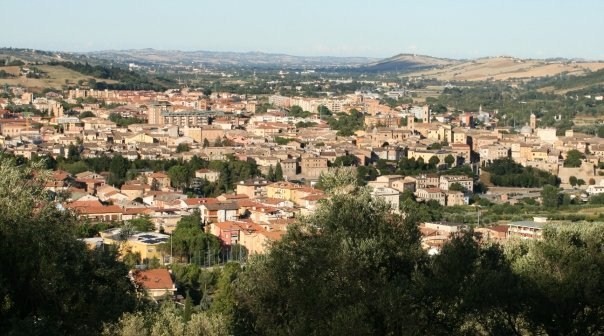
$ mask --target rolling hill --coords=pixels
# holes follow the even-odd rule
[[[303,67],[324,67],[357,66],[376,61],[374,58],[360,57],[302,56],[257,52],[232,52],[198,51],[160,50],[147,48],[149,49],[117,50],[99,51],[87,53],[85,55],[100,59],[110,60],[122,63],[135,63],[145,65],[181,65],[230,66],[267,67],[271,68],[278,67],[290,68]]]
[[[540,77],[555,76],[563,73],[573,75],[581,75],[604,68],[604,62],[599,62],[567,60],[550,60],[522,59],[502,56],[500,57],[491,57],[465,61],[429,69],[423,69],[409,73],[409,76],[432,78],[445,81],[469,81],[498,80],[528,80]]]
[[[458,60],[439,58],[424,55],[406,54],[400,54],[389,58],[370,63],[360,67],[358,70],[372,72],[401,72],[416,71],[422,69],[429,69],[438,68],[446,66],[452,66],[461,62]]]

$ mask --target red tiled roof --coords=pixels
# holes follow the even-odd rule
[[[152,269],[150,270],[138,271],[134,273],[133,277],[136,282],[142,286],[147,289],[170,289],[174,288],[174,283],[168,270],[164,269]]]
[[[214,198],[188,198],[183,200],[184,201],[186,205],[191,206],[196,205],[214,203],[212,204],[219,203],[218,199]]]

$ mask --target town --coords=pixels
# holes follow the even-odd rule
[[[25,13],[38,20],[46,7],[41,31],[33,33],[11,14],[0,14],[0,28],[8,37],[0,52],[0,334],[17,335],[436,335],[604,335],[604,61],[573,41],[586,32],[573,27],[573,39],[556,30],[562,17],[578,12],[576,8],[539,8],[510,1],[515,25],[496,26],[509,9],[475,4],[468,15],[457,11],[466,4],[345,4],[351,12],[334,12],[333,4],[238,4],[234,6],[190,3],[175,17],[172,6],[162,2],[140,6],[108,0],[106,6],[73,4],[74,18],[44,5],[3,4],[1,13]],[[585,25],[596,32],[601,24],[594,6]],[[92,28],[95,17],[82,14],[95,11],[108,14],[102,27]],[[449,18],[455,12],[444,30],[423,20]],[[470,30],[476,16],[495,19]],[[303,16],[315,18],[303,28],[297,20]],[[558,37],[555,41],[545,37],[546,27]],[[265,28],[256,21],[269,14]],[[525,23],[539,19],[539,30]],[[67,33],[59,22],[70,22]],[[144,19],[131,22],[133,13]]]

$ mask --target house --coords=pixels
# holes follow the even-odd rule
[[[440,181],[439,186],[441,190],[448,191],[452,184],[457,183],[464,187],[468,192],[472,192],[474,185],[474,181],[472,177],[461,175],[440,175]]]
[[[378,198],[383,200],[390,205],[391,209],[395,211],[399,209],[399,204],[400,192],[395,189],[387,187],[378,187],[372,189],[371,194],[373,198]]]
[[[133,271],[130,275],[132,280],[138,288],[143,288],[148,297],[155,301],[168,298],[174,297],[177,289],[170,273],[167,269],[163,269],[140,270]]]
[[[209,182],[215,182],[219,179],[220,175],[220,172],[209,170],[211,169],[200,169],[195,172],[195,176],[196,178],[205,179]]]
[[[240,181],[236,186],[236,193],[239,194],[246,195],[251,199],[259,198],[267,196],[267,187],[271,182],[265,179],[259,178],[252,178],[254,179],[249,179],[245,181]]]
[[[436,201],[443,206],[447,205],[446,204],[446,199],[445,195],[441,189],[439,188],[421,188],[416,191],[415,195],[418,201],[427,201],[432,200]]]
[[[236,202],[219,202],[217,203],[209,203],[201,204],[199,207],[201,214],[201,218],[202,222],[207,223],[217,223],[227,221],[232,221],[238,219],[238,213],[239,207]]]

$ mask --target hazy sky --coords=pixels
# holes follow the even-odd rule
[[[141,48],[228,51],[257,51],[307,55],[359,56],[386,57],[401,53],[416,53],[443,57],[462,58],[502,55],[542,58],[549,57],[578,57],[604,60],[604,0],[551,1],[547,0],[418,0],[414,1],[394,0],[176,0],[0,0],[0,46],[33,48],[47,50],[82,51]]]

